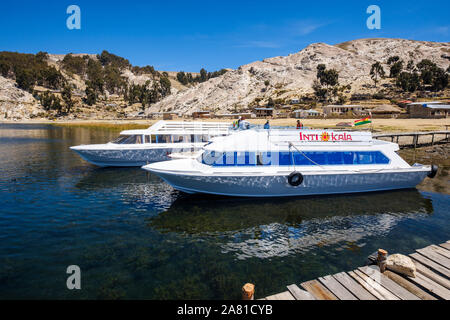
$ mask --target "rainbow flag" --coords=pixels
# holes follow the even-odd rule
[[[371,118],[369,117],[364,118],[359,120],[357,120],[354,122],[354,126],[363,125],[369,123],[371,123]]]

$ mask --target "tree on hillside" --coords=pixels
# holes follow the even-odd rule
[[[49,56],[47,52],[45,52],[39,51],[36,55],[36,59],[42,62],[43,62],[48,59]]]
[[[407,65],[406,69],[407,71],[412,72],[416,70],[416,68],[413,60],[410,60]]]
[[[322,101],[327,99],[327,97],[333,97],[337,96],[338,92],[339,78],[339,74],[337,70],[333,69],[326,69],[326,65],[320,63],[317,67],[316,79],[312,87],[314,91],[317,98]]]
[[[87,75],[90,83],[89,86],[96,92],[103,94],[104,90],[104,74],[103,69],[101,63],[93,59],[89,59],[88,61],[87,68]]]
[[[317,72],[316,76],[318,80],[319,80],[321,85],[325,85],[327,87],[332,87],[338,85],[339,74],[338,73],[335,69],[331,69],[327,70],[325,65],[320,63],[317,67]]]
[[[63,68],[67,71],[71,73],[77,74],[81,76],[85,75],[86,69],[86,63],[87,59],[83,58],[85,57],[74,56],[71,54],[66,54],[61,62]]]
[[[420,74],[420,78],[424,85],[428,85],[432,84],[433,79],[434,75],[438,68],[437,65],[430,60],[428,59],[424,59],[418,63],[417,66],[418,71],[419,70]]]
[[[188,80],[186,76],[185,72],[181,71],[177,73],[177,79],[181,84],[186,85],[188,84]]]
[[[379,80],[385,77],[385,72],[380,62],[376,62],[371,66],[370,75],[375,84],[375,87],[377,87],[377,84]]]
[[[203,67],[200,71],[200,82],[204,82],[209,79],[207,77],[207,72]]]
[[[65,108],[65,112],[69,114],[74,105],[74,103],[72,99],[72,88],[68,85],[66,85],[63,90],[61,94],[62,98],[64,102]]]
[[[317,69],[316,77],[319,81],[322,78],[324,73],[326,69],[326,65],[324,64],[319,64],[316,69]]]
[[[312,87],[314,91],[316,97],[317,97],[319,101],[323,101],[325,100],[327,96],[328,90],[322,86],[318,80],[314,80],[313,86]]]
[[[18,69],[15,71],[16,77],[16,82],[19,88],[20,88],[26,91],[31,92],[33,88],[34,84],[36,80],[35,76],[31,70],[25,69]]]
[[[402,88],[403,91],[412,92],[416,91],[419,87],[420,85],[420,81],[419,74],[416,72],[411,73],[407,72],[401,72],[399,76],[397,77],[396,81],[396,85],[401,88]]]
[[[87,85],[85,91],[86,96],[85,103],[91,106],[91,105],[95,104],[97,100],[97,96],[96,91],[92,86],[92,85],[88,80]]]
[[[400,56],[391,56],[387,61],[387,63],[390,67],[390,73],[389,77],[391,78],[395,78],[399,75],[403,68],[403,61],[398,57]]]
[[[160,88],[162,97],[164,97],[170,94],[171,90],[171,84],[170,80],[166,77],[161,77],[160,80]]]
[[[440,91],[444,89],[448,86],[449,82],[449,75],[441,68],[437,68],[439,69],[435,70],[432,82],[432,89],[435,91]]]
[[[121,57],[108,52],[108,51],[104,50],[100,55],[97,55],[97,58],[103,66],[112,65],[120,69],[129,68],[131,65],[127,59]]]

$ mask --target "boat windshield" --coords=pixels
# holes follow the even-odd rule
[[[112,143],[119,144],[142,144],[142,135],[120,135],[116,140],[112,141]]]

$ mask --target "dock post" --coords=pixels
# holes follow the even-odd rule
[[[255,285],[250,283],[246,283],[242,288],[242,300],[254,300]]]
[[[378,252],[377,263],[380,269],[380,272],[384,272],[386,268],[386,260],[388,252],[387,251],[383,249],[379,249]]]

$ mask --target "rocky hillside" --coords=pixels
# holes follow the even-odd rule
[[[16,87],[15,81],[0,76],[0,119],[29,119],[33,117],[38,117],[44,114],[44,110],[32,95],[29,93]]]
[[[436,63],[439,67],[447,69],[450,62],[450,43],[443,43],[416,41],[397,39],[361,39],[334,45],[330,45],[323,43],[312,44],[299,52],[288,56],[270,58],[244,65],[219,77],[171,95],[147,109],[147,112],[164,111],[178,111],[188,114],[197,109],[211,110],[220,113],[244,110],[254,105],[267,103],[269,97],[286,101],[313,92],[312,86],[316,77],[317,65],[325,64],[327,68],[336,69],[339,73],[339,84],[344,85],[351,85],[351,89],[346,93],[373,93],[380,89],[375,88],[369,74],[372,64],[377,61],[381,62],[387,74],[389,69],[386,63],[389,57],[398,56],[406,63],[412,59],[415,64],[424,59],[428,59]],[[385,80],[380,83],[390,82]]]
[[[210,73],[203,69],[198,74],[156,71],[152,66],[141,67],[133,66],[126,59],[104,51],[100,54],[75,54],[59,55],[42,52],[35,55],[0,51],[0,119],[63,118],[105,119],[110,118],[128,118],[139,114],[166,111],[175,111],[189,116],[194,110],[206,110],[222,113],[247,111],[256,106],[268,104],[269,98],[277,104],[287,103],[294,98],[314,98],[313,84],[317,77],[317,66],[323,63],[328,70],[339,72],[339,94],[347,99],[354,93],[363,94],[379,94],[381,90],[395,90],[394,79],[382,79],[376,88],[369,74],[374,62],[380,62],[385,71],[389,75],[388,59],[397,55],[404,63],[403,69],[410,60],[416,64],[424,59],[428,59],[448,72],[450,61],[450,43],[423,42],[398,39],[361,39],[334,45],[315,43],[296,53],[283,57],[274,57],[244,65],[235,70],[222,70]]]
[[[24,54],[13,52],[0,52],[0,120],[18,120],[34,118],[105,118],[130,117],[143,111],[144,106],[157,101],[168,95],[173,94],[188,87],[178,82],[176,78],[176,73],[158,72],[152,66],[141,67],[133,66],[124,58],[103,51],[101,55],[89,54],[74,54],[60,55],[41,52],[37,54]]]

